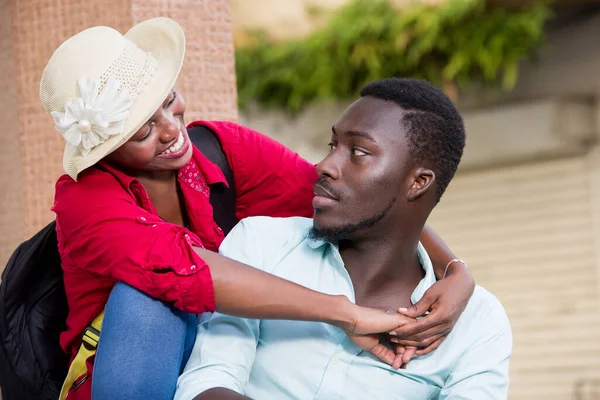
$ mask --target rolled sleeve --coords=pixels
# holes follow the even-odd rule
[[[97,182],[78,183],[65,181],[57,185],[57,200],[53,208],[57,215],[57,221],[60,231],[63,262],[63,267],[81,269],[93,275],[124,282],[160,300],[171,303],[177,308],[190,313],[200,313],[214,310],[214,295],[209,266],[194,252],[194,247],[203,247],[200,239],[187,229],[167,222],[142,208],[121,187],[115,189],[116,181],[103,180],[100,175]],[[85,189],[92,184],[100,185],[98,190],[91,191]]]

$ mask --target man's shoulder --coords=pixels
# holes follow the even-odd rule
[[[493,294],[484,288],[478,285],[476,285],[474,292],[465,310],[465,316],[478,324],[485,322],[486,329],[492,329],[498,331],[506,329],[510,329],[510,322],[502,304]]]
[[[269,238],[280,240],[288,240],[292,238],[305,239],[307,236],[312,226],[312,219],[303,217],[282,217],[284,218],[261,216],[254,216],[243,219],[240,223],[243,227],[245,231],[251,231],[256,237]]]
[[[480,285],[476,285],[472,296],[470,302],[477,306],[479,308],[483,308],[492,309],[498,312],[504,313],[504,309],[501,303],[496,296],[486,289]]]
[[[256,267],[277,275],[276,270],[283,260],[293,251],[302,246],[312,225],[312,220],[308,218],[298,217],[277,218],[260,216],[261,217],[249,217],[240,221],[229,234],[221,246],[220,252],[226,256],[237,259],[240,254],[252,254],[256,259],[257,265],[251,264]]]

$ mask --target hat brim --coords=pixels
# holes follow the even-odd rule
[[[152,80],[145,87],[129,110],[129,115],[122,133],[111,137],[91,150],[89,154],[84,157],[75,149],[67,145],[64,152],[63,163],[65,170],[76,181],[79,173],[95,164],[127,142],[151,117],[162,104],[174,86],[179,75],[185,57],[185,34],[179,24],[168,18],[161,17],[144,21],[131,28],[124,36],[143,50],[152,54],[158,63]]]

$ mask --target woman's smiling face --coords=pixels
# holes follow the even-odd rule
[[[144,125],[124,144],[107,157],[107,161],[130,173],[157,171],[171,171],[180,169],[190,161],[193,150],[184,122],[185,102],[182,96],[177,90],[173,89],[160,107]]]

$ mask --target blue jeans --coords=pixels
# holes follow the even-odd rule
[[[172,399],[176,388],[177,379],[189,358],[196,336],[197,318],[149,296],[120,281],[112,291],[106,306],[102,329],[95,361],[92,382],[92,399],[99,400]]]

